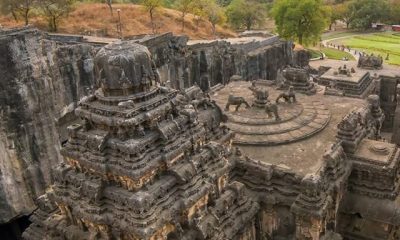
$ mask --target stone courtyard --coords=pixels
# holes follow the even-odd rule
[[[361,107],[365,105],[364,101],[355,99],[350,102],[349,99],[332,96],[324,96],[322,92],[310,96],[302,94],[298,94],[296,103],[288,103],[282,102],[278,107],[281,120],[276,122],[274,118],[269,118],[263,109],[253,108],[247,109],[243,106],[236,113],[233,108],[229,111],[225,112],[229,119],[226,125],[236,133],[233,143],[239,146],[243,153],[253,158],[267,163],[279,165],[293,170],[301,174],[305,174],[312,173],[320,167],[321,162],[321,157],[329,145],[334,143],[336,138],[336,126],[348,112],[356,107]],[[250,82],[233,82],[211,96],[221,108],[224,108],[228,94],[232,93],[238,96],[243,96],[250,104],[254,98],[249,88]],[[283,92],[275,89],[275,86],[266,87],[269,91],[271,100],[275,100],[278,94]]]

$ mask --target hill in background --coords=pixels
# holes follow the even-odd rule
[[[112,37],[118,37],[117,27],[118,23],[118,18],[117,9],[121,9],[121,14],[122,32],[123,36],[127,36],[152,33],[150,18],[142,6],[131,4],[113,4],[114,12],[112,17],[107,4],[91,3],[82,3],[76,5],[75,10],[69,14],[69,16],[62,19],[59,25],[59,32],[63,33],[87,35],[96,35]],[[155,23],[157,27],[157,33],[172,32],[177,35],[185,34],[192,39],[209,39],[213,38],[211,23],[205,20],[200,21],[197,27],[194,15],[188,14],[185,18],[185,31],[182,33],[182,24],[179,11],[165,8],[160,8],[155,15]],[[14,27],[24,25],[23,21],[16,22],[11,16],[0,16],[0,25],[4,27]],[[47,21],[41,17],[32,16],[30,20],[31,24],[43,30],[47,30]],[[235,32],[221,26],[217,26],[217,37],[232,37],[236,36]]]

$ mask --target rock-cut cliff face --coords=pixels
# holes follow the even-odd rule
[[[20,215],[31,213],[35,208],[35,199],[42,194],[52,179],[51,167],[62,160],[59,153],[60,145],[60,140],[58,128],[68,117],[68,113],[73,110],[76,103],[81,97],[87,94],[93,84],[93,58],[94,50],[92,46],[84,44],[65,45],[48,40],[45,34],[34,29],[0,31],[0,189],[0,223],[4,223]]]

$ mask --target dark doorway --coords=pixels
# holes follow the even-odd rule
[[[22,239],[22,234],[27,227],[31,224],[31,221],[29,220],[29,216],[23,216],[18,218],[17,218],[7,223],[3,224],[0,225],[0,239],[5,240],[18,240]]]

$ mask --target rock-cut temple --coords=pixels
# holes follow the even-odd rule
[[[399,72],[389,72],[382,68],[381,58],[365,56],[358,66],[353,64],[323,67],[311,70],[306,60],[297,65],[293,59],[307,59],[299,53],[293,54],[287,43],[277,38],[255,41],[249,44],[242,40],[191,43],[188,47],[184,39],[171,35],[164,35],[126,41],[119,41],[94,49],[72,44],[60,44],[59,53],[51,58],[63,72],[60,76],[72,76],[78,67],[71,65],[62,66],[57,56],[68,57],[84,66],[80,74],[92,75],[97,88],[89,91],[63,120],[69,124],[60,150],[64,160],[49,173],[54,182],[35,203],[39,208],[30,217],[32,223],[23,235],[23,239],[38,240],[46,239],[67,240],[85,239],[158,240],[344,240],[400,240],[400,81]],[[9,49],[20,49],[15,44],[27,45],[27,54],[40,53],[46,47],[31,49],[33,45],[23,44],[23,37],[15,35],[13,41],[8,40]],[[38,67],[32,69],[34,76],[51,75]],[[77,60],[73,57],[84,53],[85,61]],[[51,50],[52,41],[40,41]],[[23,51],[15,51],[14,56],[23,55]],[[22,73],[25,65],[16,65]],[[94,52],[92,59],[86,51]],[[38,77],[36,84],[43,79]]]
[[[69,139],[61,151],[66,161],[55,169],[55,183],[44,197],[40,197],[40,208],[33,217],[34,222],[25,234],[26,238],[35,239],[194,239],[198,237],[214,239],[229,239],[240,235],[249,237],[254,235],[254,217],[259,209],[259,204],[246,195],[244,185],[236,181],[230,181],[228,176],[233,166],[230,145],[234,134],[225,127],[219,126],[224,117],[218,106],[197,87],[189,88],[184,94],[172,89],[160,86],[157,81],[158,77],[150,54],[146,47],[130,42],[119,42],[105,47],[98,52],[95,61],[96,75],[101,87],[92,95],[82,100],[76,114],[83,120],[83,124],[75,124],[68,127]]]

